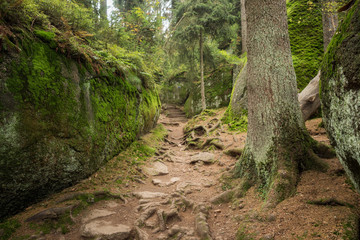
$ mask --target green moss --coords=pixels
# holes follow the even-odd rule
[[[336,70],[333,65],[335,62],[339,62],[341,60],[338,58],[336,58],[337,48],[347,37],[351,36],[351,31],[349,31],[350,24],[353,16],[355,12],[356,8],[354,6],[349,12],[345,18],[338,27],[336,34],[333,36],[322,61],[321,72],[320,90],[320,97],[323,98],[322,91],[327,91],[325,92],[331,91],[329,85],[330,79],[336,75]],[[323,99],[326,101],[327,103],[327,99]]]
[[[351,215],[342,225],[342,234],[341,239],[346,240],[354,240],[359,239],[359,216],[355,215]],[[334,234],[340,236],[341,234],[339,231],[335,231]]]
[[[322,59],[323,51],[323,43],[321,1],[319,0],[312,1],[304,0],[290,0],[287,4],[289,34],[294,67],[296,74],[298,87],[300,91],[307,85],[312,78],[316,76]]]
[[[55,35],[56,37],[55,33],[41,30],[36,30],[35,29],[34,34],[38,37],[43,41],[47,43],[48,43],[51,48],[56,48],[57,45],[55,41],[54,42]]]
[[[21,41],[23,51],[11,59],[12,63],[5,66],[9,70],[8,77],[3,80],[6,87],[6,95],[13,103],[13,108],[4,105],[1,110],[1,120],[0,138],[4,144],[0,145],[0,206],[0,218],[20,210],[50,193],[69,186],[90,175],[107,161],[130,145],[141,134],[147,132],[154,126],[159,114],[160,101],[155,86],[149,87],[154,81],[149,77],[144,81],[141,76],[136,79],[142,79],[140,85],[129,81],[121,74],[117,74],[111,66],[101,65],[95,74],[90,63],[81,64],[60,54],[50,47],[48,43],[25,37]]]
[[[236,240],[254,240],[256,236],[256,234],[252,233],[251,233],[247,230],[246,229],[245,225],[241,225],[236,233]]]
[[[247,110],[243,110],[241,115],[235,114],[234,113],[231,109],[231,105],[229,105],[225,113],[223,118],[221,119],[223,123],[228,124],[229,130],[234,131],[246,132],[247,130],[248,121],[247,116]]]
[[[21,225],[19,221],[15,219],[10,219],[2,223],[0,223],[0,229],[4,232],[0,235],[0,239],[2,240],[5,240],[10,239],[11,235],[16,231],[16,229],[20,227]]]
[[[36,36],[43,40],[48,42],[52,41],[55,37],[56,36],[55,33],[41,30],[35,30],[34,33]]]

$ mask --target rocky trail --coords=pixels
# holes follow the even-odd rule
[[[228,180],[229,172],[236,163],[236,158],[245,144],[246,133],[231,133],[218,121],[225,110],[216,112],[214,116],[199,118],[197,123],[186,128],[187,118],[178,106],[167,106],[158,121],[168,130],[168,135],[154,157],[143,166],[141,172],[147,178],[136,178],[131,182],[123,183],[124,187],[117,191],[104,180],[102,191],[98,188],[89,195],[83,186],[88,184],[90,180],[81,183],[29,208],[15,217],[21,221],[22,225],[14,235],[14,239],[52,239],[56,240],[95,239],[137,239],[141,240],[170,239],[194,240],[201,239],[231,240],[238,239],[353,239],[344,237],[354,235],[358,227],[359,195],[352,190],[337,158],[324,159],[329,166],[326,172],[312,170],[303,172],[299,181],[297,192],[290,198],[282,202],[274,209],[264,210],[260,191],[251,187],[244,198],[234,198],[232,188],[236,186],[236,182]],[[306,122],[312,136],[318,141],[328,143],[325,131],[319,125],[321,119]],[[59,224],[62,214],[69,212],[70,224],[66,228]],[[33,226],[44,222],[57,227],[47,231]],[[79,199],[87,201],[89,205],[81,211],[76,211]],[[94,174],[92,178],[99,176]]]

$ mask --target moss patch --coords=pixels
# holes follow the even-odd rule
[[[296,73],[298,89],[300,90],[304,89],[311,79],[316,76],[323,56],[323,37],[321,5],[321,1],[319,0],[312,1],[304,0],[290,0],[287,4],[289,34],[294,67]]]
[[[21,226],[20,222],[14,219],[10,219],[2,223],[0,223],[0,230],[4,231],[2,232],[4,233],[0,234],[0,238],[1,240],[5,240],[10,239],[11,236],[16,230],[18,228]]]
[[[8,70],[0,81],[0,99],[7,99],[1,107],[0,134],[1,145],[0,151],[0,219],[12,213],[19,211],[50,193],[55,192],[71,185],[90,175],[110,159],[128,146],[142,134],[148,131],[155,126],[160,110],[160,101],[152,78],[139,75],[140,85],[128,80],[111,66],[104,64],[98,65],[96,73],[93,69],[93,65],[88,62],[82,63],[69,58],[55,51],[48,41],[53,39],[54,34],[43,31],[36,31],[36,36],[41,39],[33,38],[31,34],[23,35],[21,45],[22,51],[0,63],[1,67]]]

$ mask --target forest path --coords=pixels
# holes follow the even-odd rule
[[[187,123],[187,118],[178,106],[166,106],[158,121],[168,130],[168,136],[155,156],[141,169],[147,176],[145,181],[140,179],[126,184],[125,190],[129,193],[125,200],[113,198],[93,203],[77,215],[72,216],[73,224],[65,231],[60,227],[47,233],[33,234],[33,230],[23,228],[16,234],[32,233],[33,239],[66,240],[89,239],[113,239],[168,240],[172,239],[193,240],[204,239],[235,240],[237,230],[241,229],[238,239],[341,239],[358,219],[355,213],[360,207],[359,196],[347,184],[343,169],[337,159],[324,159],[330,167],[326,172],[306,171],[301,175],[297,191],[294,196],[282,202],[273,210],[263,211],[263,201],[258,190],[251,188],[245,197],[240,199],[230,199],[227,195],[231,182],[220,181],[235,164],[236,158],[224,154],[224,150],[242,148],[245,143],[246,133],[233,134],[222,127],[216,129],[213,133],[225,149],[192,149],[185,143],[183,130]],[[84,185],[88,187],[88,180],[69,190],[54,196],[52,200],[34,206],[23,214],[24,219],[43,209],[54,209],[53,203],[72,195]],[[320,119],[307,121],[307,127],[314,138],[320,142],[329,143],[324,129],[319,127]],[[209,129],[214,128],[213,119],[220,119],[225,110],[215,112],[215,116],[199,118],[197,123]],[[104,180],[102,184],[103,189],[110,189],[113,193],[115,189]],[[99,178],[100,172],[91,176]]]

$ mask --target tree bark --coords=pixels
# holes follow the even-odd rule
[[[295,190],[300,166],[307,167],[312,158],[312,151],[310,151],[311,139],[305,128],[297,98],[297,89],[295,72],[293,67],[288,32],[286,5],[284,0],[252,0],[246,2],[248,38],[247,44],[248,54],[246,81],[248,94],[248,133],[244,153],[236,165],[235,174],[250,182],[257,183],[266,196],[269,208],[292,194]]]
[[[202,110],[205,110],[206,108],[205,90],[204,78],[204,74],[203,57],[203,33],[201,29],[200,33],[200,37],[199,41],[200,47],[200,63],[201,81],[201,96]]]
[[[247,39],[247,26],[245,4],[245,0],[241,0],[241,25],[242,49],[242,53],[248,52],[247,51],[246,43]]]
[[[333,9],[332,4],[336,1],[334,0],[323,0],[322,3],[323,12],[322,15],[323,30],[324,48],[324,52],[326,52],[327,47],[330,42],[333,35],[334,35],[338,25],[338,19],[337,12]]]

